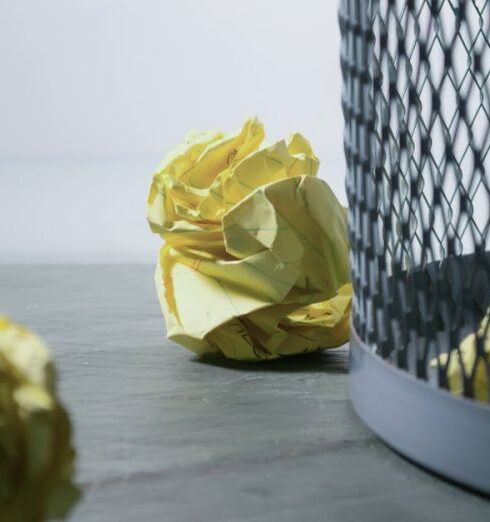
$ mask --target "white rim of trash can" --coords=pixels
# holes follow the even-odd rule
[[[490,407],[473,400],[456,396],[445,390],[436,388],[391,364],[376,354],[362,340],[351,326],[349,391],[352,404],[357,414],[377,435],[398,452],[424,467],[442,476],[486,495],[490,495]]]

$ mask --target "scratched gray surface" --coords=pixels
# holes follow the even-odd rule
[[[70,519],[76,522],[161,522],[308,521],[349,522],[486,521],[490,520],[490,502],[438,479],[403,460],[378,441],[358,420],[347,399],[346,349],[339,349],[323,355],[252,366],[200,363],[191,353],[166,341],[153,286],[151,266],[52,266],[24,267],[0,266],[0,310],[36,330],[49,343],[56,357],[61,377],[61,392],[74,420],[79,458],[78,476],[86,493]]]

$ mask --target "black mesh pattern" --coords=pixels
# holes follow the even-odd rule
[[[354,287],[353,326],[363,341],[399,367],[442,387],[448,387],[448,361],[430,364],[439,354],[459,348],[460,341],[470,332],[478,331],[490,304],[490,257],[487,249],[490,225],[490,0],[342,0],[339,15],[342,38],[341,64],[344,82],[342,103],[345,120],[345,146],[352,274]],[[479,332],[474,343],[477,356],[471,365],[464,364],[458,352],[464,396],[474,397],[477,368],[482,365],[488,383],[490,379],[489,357],[484,352],[484,332]]]

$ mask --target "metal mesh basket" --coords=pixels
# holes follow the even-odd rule
[[[376,431],[398,450],[432,469],[490,494],[490,407],[483,402],[490,400],[490,353],[485,351],[490,299],[490,254],[486,248],[490,232],[490,0],[342,0],[339,17],[342,37],[341,63],[344,82],[342,99],[345,122],[345,147],[352,275],[354,288],[351,352],[351,396],[357,412]]]

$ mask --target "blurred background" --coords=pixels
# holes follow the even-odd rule
[[[145,200],[154,167],[170,148],[181,142],[187,130],[215,128],[235,130],[247,115],[256,115],[265,123],[269,142],[299,130],[310,139],[321,162],[320,173],[345,205],[337,2],[319,0],[45,0],[0,0],[0,263],[153,263],[160,241],[150,233],[145,220]]]

